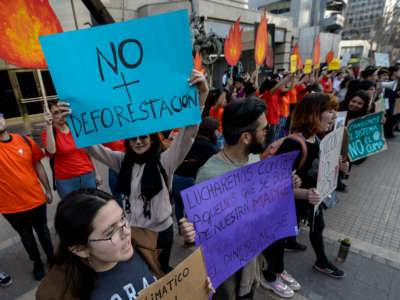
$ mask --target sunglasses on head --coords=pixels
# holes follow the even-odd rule
[[[131,138],[129,139],[134,142],[137,141],[138,138],[140,141],[145,141],[148,137],[149,139],[149,135],[144,135],[140,136]]]

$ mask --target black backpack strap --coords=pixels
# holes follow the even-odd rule
[[[29,146],[31,149],[32,151],[32,145],[30,141],[25,135],[21,135],[21,136],[24,140]]]

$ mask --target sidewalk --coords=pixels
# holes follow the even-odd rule
[[[314,256],[306,231],[301,231],[298,240],[308,246],[307,251],[300,253],[285,253],[285,265],[287,270],[304,286],[294,299],[301,300],[307,299],[314,300],[348,299],[355,300],[394,300],[400,298],[400,217],[400,161],[397,156],[400,151],[400,136],[389,142],[389,149],[368,159],[362,164],[353,168],[350,179],[346,182],[349,186],[349,194],[338,193],[340,201],[333,209],[325,211],[326,227],[324,235],[326,239],[326,251],[330,259],[334,262],[339,246],[336,239],[346,237],[351,239],[352,243],[351,251],[345,263],[337,265],[346,272],[346,277],[341,280],[330,278],[313,270]],[[31,272],[32,266],[18,238],[4,218],[0,217],[0,270],[7,272],[14,278],[14,284],[7,288],[0,288],[0,299],[34,299],[35,287],[39,284],[34,281]],[[181,238],[177,237],[172,256],[171,264],[176,264],[190,254],[191,250],[183,247]],[[268,299],[281,299],[259,287],[255,300]],[[48,209],[49,224],[53,224],[53,215],[58,199]],[[104,182],[107,182],[107,170],[104,166],[102,170]],[[53,239],[55,246],[57,241]]]

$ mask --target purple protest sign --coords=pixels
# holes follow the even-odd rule
[[[297,155],[298,151],[272,157],[250,165],[237,169],[203,182],[181,192],[188,219],[194,224],[196,231],[196,244],[202,246],[208,274],[215,288],[224,282],[227,278],[249,262],[269,245],[275,241],[285,237],[297,235],[298,232],[292,182],[292,166]]]

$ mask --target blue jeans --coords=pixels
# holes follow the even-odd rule
[[[183,202],[182,198],[180,194],[181,191],[195,185],[195,179],[190,177],[183,177],[178,175],[174,175],[173,184],[172,194],[173,196],[175,207],[175,216],[178,223],[180,219],[184,217],[184,209]]]
[[[57,191],[61,199],[62,199],[68,194],[73,191],[77,190],[81,188],[96,188],[96,185],[94,171],[69,179],[65,180],[61,180],[56,178],[56,185]]]
[[[123,206],[122,195],[119,193],[114,191],[118,180],[118,175],[113,169],[109,168],[109,185],[111,192],[115,199],[117,201],[121,208],[123,208]]]

